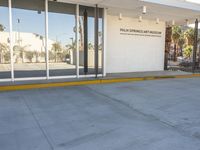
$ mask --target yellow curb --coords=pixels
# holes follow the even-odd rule
[[[48,88],[53,87],[58,87],[73,86],[85,85],[94,84],[100,84],[100,81],[98,80],[91,80],[87,81],[77,81],[69,82],[55,83],[51,83],[37,84],[33,84],[17,85],[12,85],[4,86],[0,86],[0,91],[12,91],[19,90],[34,89]]]
[[[54,83],[34,84],[16,85],[0,86],[0,91],[12,91],[21,90],[36,89],[49,88],[54,87],[58,87],[75,86],[85,85],[98,84],[107,84],[112,83],[129,82],[136,82],[141,81],[154,80],[171,79],[178,78],[176,79],[187,78],[200,77],[200,74],[193,74],[191,75],[186,75],[168,76],[156,76],[142,77],[124,78],[106,79],[89,80],[83,81],[72,81],[68,82]]]
[[[139,81],[143,81],[146,79],[144,78],[118,78],[114,79],[101,79],[100,82],[101,84],[112,83],[126,82]]]

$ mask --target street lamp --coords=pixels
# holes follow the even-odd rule
[[[18,32],[18,36],[17,39],[18,37],[17,41],[20,47],[21,43],[20,30],[20,25],[21,21],[18,17],[17,19],[17,25],[18,23],[17,28]]]
[[[74,38],[73,37],[69,38],[72,40],[72,45],[74,42]]]

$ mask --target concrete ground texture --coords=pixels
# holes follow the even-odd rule
[[[200,78],[192,78],[190,79],[170,79],[151,81],[136,82],[96,85],[91,85],[57,88],[41,89],[21,91],[5,92],[0,92],[0,149],[3,150],[200,150]]]

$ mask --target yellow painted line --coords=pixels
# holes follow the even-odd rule
[[[200,77],[200,74],[193,74],[189,75],[177,75],[176,78],[189,78]]]
[[[110,83],[114,83],[125,82],[138,81],[143,81],[146,79],[142,78],[117,78],[115,79],[101,79],[101,83],[103,84]]]
[[[129,82],[135,82],[142,81],[153,80],[170,79],[179,78],[179,79],[183,78],[187,78],[200,77],[200,74],[194,74],[190,75],[186,75],[168,76],[159,76],[139,77],[127,78],[123,78],[105,79],[88,80],[82,81],[72,81],[68,82],[54,83],[34,84],[16,85],[0,86],[0,91],[13,91],[20,90],[37,89],[45,88],[58,87],[75,86],[85,85],[98,84],[107,84],[112,83]]]
[[[1,86],[0,87],[0,91],[11,91],[20,90],[35,89],[47,88],[54,87],[58,87],[73,86],[83,85],[96,84],[100,84],[100,81],[98,80],[90,80],[88,81],[79,81],[69,82],[55,83],[51,83],[37,84],[33,84],[17,85]]]

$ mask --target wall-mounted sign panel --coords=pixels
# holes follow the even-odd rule
[[[120,28],[120,34],[123,35],[129,35],[140,36],[144,36],[157,37],[161,37],[162,33],[161,31],[146,30],[132,29]]]
[[[159,71],[163,70],[164,66],[164,61],[165,39],[165,23],[161,22],[157,25],[155,21],[150,21],[144,20],[140,23],[137,19],[125,17],[121,20],[118,19],[118,16],[113,16],[109,15],[107,20],[108,24],[107,29],[107,58],[106,62],[107,68],[107,73],[131,72],[152,71]]]

